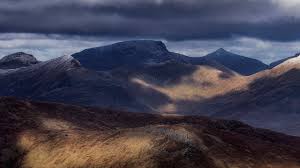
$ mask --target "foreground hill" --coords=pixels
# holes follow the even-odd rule
[[[226,67],[240,74],[245,75],[251,75],[264,70],[268,69],[268,65],[267,65],[260,61],[255,59],[250,58],[243,56],[238,55],[227,51],[222,48],[204,57],[205,58],[213,60]]]
[[[32,55],[21,52],[17,52],[19,53],[16,53],[6,56],[1,59],[0,60],[0,69],[14,69],[24,67],[30,66],[38,63],[38,60]]]
[[[233,167],[242,168],[246,167],[253,168],[265,168],[269,167],[284,168],[300,168],[300,139],[298,138],[261,129],[256,129],[236,121],[214,120],[202,117],[163,116],[138,113],[130,113],[99,109],[40,102],[23,101],[10,98],[0,98],[0,132],[2,136],[0,140],[1,158],[0,167],[15,167],[50,168],[55,167],[59,168],[102,167],[155,168],[175,167],[182,168],[224,168]]]

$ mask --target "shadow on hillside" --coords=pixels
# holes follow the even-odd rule
[[[0,138],[0,146],[2,150],[1,157],[0,167],[18,167],[20,163],[16,161],[23,157],[24,149],[19,146],[19,133],[30,130],[38,132],[50,134],[60,132],[59,136],[67,138],[69,132],[63,132],[64,129],[72,128],[72,130],[76,130],[83,133],[87,131],[100,131],[109,133],[115,133],[117,127],[128,128],[146,126],[144,125],[158,123],[162,120],[158,116],[149,114],[130,113],[120,112],[115,112],[111,110],[100,110],[96,108],[83,108],[76,106],[66,106],[59,104],[52,105],[40,102],[30,104],[22,101],[16,103],[8,100],[0,102],[0,106],[1,111],[0,115],[0,133],[5,136]],[[133,85],[140,95],[140,101],[150,101],[153,108],[158,109],[165,105],[172,104],[174,105],[172,114],[209,115],[219,118],[229,118],[233,117],[241,111],[251,111],[251,109],[259,109],[272,104],[277,103],[287,98],[290,99],[299,98],[300,92],[300,70],[293,69],[277,77],[267,77],[258,79],[250,83],[247,90],[241,91],[235,91],[222,95],[213,97],[208,99],[200,98],[193,100],[183,100],[177,101],[171,100],[169,96],[156,90],[142,86]],[[293,108],[288,108],[288,101],[279,104],[281,112],[285,114],[292,113],[299,113],[298,105],[293,106]],[[2,103],[11,103],[7,108],[2,108],[5,104]],[[149,100],[143,100],[143,96],[152,98]],[[163,122],[170,123],[177,121],[171,120]],[[37,105],[41,108],[36,109]],[[61,119],[63,123],[60,123]]]
[[[165,105],[171,104],[173,109],[169,112],[158,110],[157,112],[161,114],[197,115],[209,116],[217,118],[221,118],[241,120],[257,127],[261,127],[271,129],[278,131],[283,131],[295,135],[299,135],[300,131],[296,129],[290,129],[294,127],[299,127],[300,123],[295,123],[295,121],[290,120],[299,116],[299,108],[300,94],[300,69],[292,69],[278,76],[268,76],[257,79],[248,84],[246,89],[240,90],[232,91],[223,95],[219,95],[209,98],[198,97],[188,100],[175,100],[170,98],[170,96],[156,89],[148,88],[144,86],[140,86],[140,89],[145,96],[157,101],[158,103],[149,101],[155,110]],[[151,94],[157,94],[157,92],[161,95],[165,95],[164,98],[148,95]],[[173,84],[164,87],[173,87]],[[291,125],[291,121],[296,125]],[[152,86],[151,82],[148,86]]]

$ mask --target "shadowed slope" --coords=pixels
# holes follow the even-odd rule
[[[124,108],[129,109],[136,108],[143,109],[143,107],[139,106],[126,90],[126,86],[125,86],[103,73],[98,73],[81,67],[80,63],[71,56],[64,56],[52,60],[40,63],[39,64],[6,73],[0,75],[0,95],[5,96],[13,96],[27,98],[37,100],[43,100],[76,104],[84,105],[108,107],[114,105],[114,108]]]
[[[35,102],[22,101],[9,98],[0,98],[0,133],[5,136],[0,138],[1,160],[1,166],[18,167],[61,167],[65,168],[96,167],[126,167],[130,168],[141,167],[154,167],[221,168],[235,167],[264,168],[269,167],[284,168],[300,168],[300,157],[299,138],[284,135],[261,129],[256,129],[235,121],[213,120],[201,117],[190,117],[170,116],[166,117],[155,115],[120,112],[100,109]]]

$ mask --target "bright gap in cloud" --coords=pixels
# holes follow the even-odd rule
[[[98,37],[74,36],[58,35],[28,34],[2,33],[0,36],[0,57],[17,52],[24,52],[35,55],[39,60],[44,61],[64,55],[69,55],[80,51],[87,48],[97,47],[117,42],[131,39],[103,38]],[[252,38],[239,37],[229,40],[210,40],[176,41],[164,41],[169,49],[171,51],[172,51],[195,57],[203,56],[220,48],[224,48],[229,51],[242,55],[261,60],[266,63],[269,63],[273,61],[293,55],[296,53],[300,52],[300,42],[277,42],[265,41]]]

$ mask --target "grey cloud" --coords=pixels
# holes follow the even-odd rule
[[[298,28],[300,23],[300,19],[297,13],[293,12],[294,8],[289,8],[292,12],[287,12],[288,7],[283,5],[282,0],[222,0],[142,0],[60,0],[2,0],[0,3],[0,32],[5,33],[11,32],[26,33],[30,33],[82,35],[109,37],[138,38],[160,38],[169,40],[214,39],[227,39],[236,36],[245,36],[276,41],[287,41],[300,40]]]

